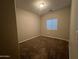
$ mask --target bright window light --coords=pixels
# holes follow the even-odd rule
[[[57,26],[58,20],[56,18],[52,18],[52,19],[47,20],[47,30],[57,30]]]

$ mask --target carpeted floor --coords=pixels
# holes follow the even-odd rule
[[[68,48],[69,50],[68,46],[68,42],[62,40],[54,39],[56,38],[52,38],[40,36],[39,37],[35,37],[37,38],[32,39],[20,44],[20,47],[21,59],[69,59],[69,53]]]

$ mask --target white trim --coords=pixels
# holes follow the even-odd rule
[[[63,40],[69,42],[69,40],[67,39],[63,39],[58,37],[54,37],[46,35],[40,35],[43,36],[53,38],[58,38],[56,39]]]
[[[39,36],[41,35],[36,35],[38,36],[34,36],[30,38],[23,40],[17,43],[22,43],[28,40],[30,40]]]
[[[46,35],[36,35],[38,36],[34,36],[32,37],[19,42],[17,43],[22,43],[26,41],[30,40],[37,37],[42,36],[53,38],[56,38],[60,40],[64,40],[62,38],[54,37]],[[65,41],[69,42],[70,41],[66,39],[63,41]]]

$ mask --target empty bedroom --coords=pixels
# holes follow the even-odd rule
[[[78,59],[78,0],[1,0],[0,3],[0,59]]]
[[[69,59],[69,43],[70,27],[70,21],[71,5],[71,0],[15,0],[15,4],[16,16],[17,28],[18,36],[18,40],[20,51],[20,58],[23,59]]]

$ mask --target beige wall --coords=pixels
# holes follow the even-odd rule
[[[40,33],[40,20],[39,16],[35,14],[28,11],[26,11],[22,9],[16,8],[16,10],[17,22],[18,36],[18,38],[19,42],[27,40],[35,36],[38,36]]]
[[[56,38],[60,38],[64,40],[68,40],[69,38],[69,32],[70,18],[70,9],[71,8],[67,7],[59,10],[57,10],[53,12],[49,12],[48,14],[41,16],[41,35],[55,37]],[[56,30],[47,30],[46,25],[46,20],[51,19],[52,18],[57,18],[58,20],[58,29]]]
[[[0,3],[0,55],[1,56],[5,55],[4,57],[1,57],[3,58],[0,57],[0,58],[0,59],[19,59],[20,55],[18,49],[18,44],[17,33],[16,22],[15,9],[14,0],[1,0]],[[5,57],[5,56],[11,56],[8,58],[9,57]]]
[[[69,40],[70,44],[69,46],[70,50],[70,59],[78,59],[78,53],[77,55],[78,51],[78,37],[77,39],[78,35],[77,37],[78,33],[78,28],[77,30],[78,26],[78,0],[72,0],[72,4],[71,13],[71,19],[70,32],[70,42]]]

